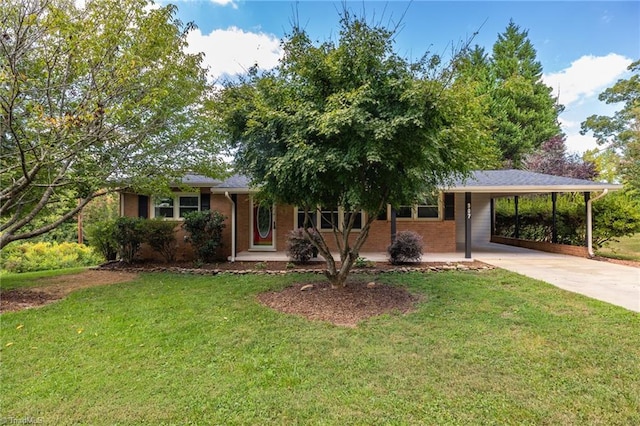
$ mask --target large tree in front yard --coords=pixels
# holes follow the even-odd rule
[[[419,63],[413,63],[394,53],[393,32],[343,11],[338,39],[319,44],[312,42],[304,30],[295,26],[284,44],[284,56],[275,70],[262,74],[253,72],[242,82],[229,85],[220,92],[218,116],[225,134],[237,147],[236,163],[239,170],[251,177],[265,199],[299,207],[309,216],[329,212],[323,220],[332,225],[333,234],[318,233],[322,238],[312,240],[327,263],[326,275],[334,287],[344,286],[349,272],[367,238],[371,224],[388,203],[395,206],[414,203],[453,177],[463,175],[482,161],[482,154],[491,150],[482,144],[487,140],[480,105],[472,86],[456,81],[451,73],[455,66],[438,67],[439,58],[427,55]],[[340,267],[331,254],[326,235],[332,235],[340,255]],[[359,231],[350,238],[359,211],[367,213]],[[317,222],[310,219],[309,224],[317,229]]]
[[[175,6],[153,8],[146,0],[87,0],[85,6],[79,7],[69,0],[4,0],[0,12],[0,248],[15,240],[30,238],[50,231],[74,216],[92,199],[124,185],[146,192],[165,186],[187,170],[215,172],[217,162],[212,156],[216,151],[206,104],[210,92],[200,55],[184,54],[188,28],[175,20]]]

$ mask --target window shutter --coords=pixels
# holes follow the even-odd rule
[[[455,194],[451,193],[444,193],[444,220],[455,220]]]
[[[145,195],[139,195],[138,198],[138,217],[144,218],[148,218],[149,208],[149,197]]]
[[[200,210],[202,211],[206,211],[211,209],[210,202],[210,196],[212,196],[208,193],[201,193],[200,198]]]

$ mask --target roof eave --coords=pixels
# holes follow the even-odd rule
[[[229,188],[221,187],[212,187],[211,189],[211,193],[216,194],[232,193],[235,194],[247,194],[256,193],[257,191],[258,190],[244,187],[238,187],[234,188],[230,187]]]
[[[624,185],[612,184],[592,185],[549,185],[533,186],[529,185],[519,186],[508,186],[504,185],[500,186],[463,186],[443,189],[444,192],[461,193],[467,192],[478,193],[539,193],[562,192],[593,192],[602,191],[606,189],[610,191],[616,191],[622,189]]]

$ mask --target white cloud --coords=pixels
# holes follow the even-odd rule
[[[558,120],[563,129],[574,129],[578,128],[578,130],[581,123],[579,122],[570,120],[563,117],[559,117]]]
[[[544,82],[553,89],[554,96],[559,96],[559,102],[566,106],[574,103],[581,102],[588,98],[596,96],[606,88],[610,86],[625,73],[628,66],[633,60],[618,54],[612,53],[605,56],[597,56],[589,55],[583,56],[575,61],[567,68],[559,72],[543,75]]]
[[[224,6],[229,5],[230,5],[234,8],[237,8],[237,4],[232,0],[210,0],[210,2],[216,4]]]
[[[187,39],[189,46],[186,52],[191,53],[205,52],[204,65],[209,67],[209,72],[214,79],[226,74],[231,76],[245,73],[251,67],[256,64],[262,69],[270,69],[276,66],[282,54],[279,38],[271,34],[246,32],[236,27],[231,27],[227,29],[218,29],[205,36],[200,30],[196,29],[188,34]]]
[[[594,137],[590,134],[582,135],[578,132],[566,134],[566,141],[567,151],[571,153],[577,153],[581,155],[583,153],[587,150],[593,149],[598,147],[597,143]]]

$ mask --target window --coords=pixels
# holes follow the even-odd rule
[[[309,217],[308,218],[309,222],[305,224],[304,222],[305,220],[305,216],[304,209],[297,209],[297,223],[296,223],[298,228],[304,227],[308,228],[312,227],[312,226],[311,222],[316,223],[317,223],[317,216],[315,211],[311,211],[308,213]]]
[[[440,195],[436,193],[436,194],[427,195],[421,203],[413,206],[400,206],[396,211],[396,218],[404,220],[433,220],[440,219]]]
[[[154,218],[161,218],[178,220],[184,217],[187,213],[200,210],[200,198],[199,194],[180,193],[170,197],[159,197],[154,200],[154,204],[152,212]]]
[[[430,218],[435,219],[439,218],[439,198],[438,194],[433,194],[426,197],[423,202],[425,204],[418,204],[416,210],[417,218],[422,219]]]
[[[340,228],[339,217],[339,210],[325,207],[320,208],[320,225],[319,229],[324,230],[332,230],[334,226]]]
[[[344,225],[348,223],[351,214],[356,214],[354,221],[353,230],[361,230],[364,222],[364,213],[360,211],[356,213],[349,212],[345,212],[343,208],[320,207],[320,215],[318,215],[318,210],[309,213],[309,218],[316,226],[318,230],[324,231],[328,231],[332,230],[334,225],[338,227],[338,229],[342,229]],[[296,207],[296,222],[295,226],[299,228],[303,226],[304,218],[304,210]],[[311,223],[306,226],[311,228]]]

